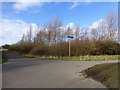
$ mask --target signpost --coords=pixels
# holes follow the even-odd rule
[[[68,36],[69,44],[69,57],[70,59],[71,50],[70,46],[71,48],[70,44],[71,46],[70,41],[70,40],[74,38],[73,36]]]
[[[70,38],[75,38],[72,36],[68,36],[68,40]]]

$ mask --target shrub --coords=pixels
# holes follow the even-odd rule
[[[110,40],[98,40],[94,41],[86,40],[75,40],[71,41],[71,56],[89,55],[113,55],[120,54],[120,44],[114,41]],[[33,43],[29,42],[23,42],[25,43],[21,43],[13,45],[12,44],[9,48],[9,51],[16,52],[23,54],[27,54],[29,53],[34,55],[45,56],[68,56],[69,52],[69,46],[68,42],[58,43],[54,44],[50,46],[46,45],[42,45],[38,44],[34,45]]]
[[[27,42],[25,43],[23,43],[12,45],[9,47],[8,51],[22,53],[20,54],[25,54],[29,53],[32,49],[33,47],[33,43]]]

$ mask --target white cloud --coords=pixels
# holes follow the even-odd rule
[[[73,2],[73,5],[69,8],[72,9],[78,6],[80,4],[77,2]]]
[[[92,0],[85,0],[85,2],[93,2],[91,1],[95,2]]]
[[[19,1],[21,2],[17,2],[13,4],[13,8],[16,10],[18,11],[16,12],[21,11],[28,10],[29,8],[37,6],[41,7],[43,4],[42,2],[23,2]]]
[[[92,26],[91,24],[90,29],[97,29],[101,24],[101,23],[105,21],[104,19],[101,19],[97,21],[92,23]]]
[[[1,29],[0,33],[2,33],[1,37],[0,35],[0,40],[5,41],[1,43],[0,44],[11,43],[15,43],[20,40],[21,36],[26,33],[30,26],[31,24],[33,28],[34,29],[32,29],[34,33],[37,27],[37,25],[33,23],[27,23],[21,20],[14,20],[6,19],[2,19],[0,22],[0,31]]]
[[[92,34],[91,33],[94,28],[97,32],[99,32],[100,34],[101,30],[100,28],[99,28],[102,23],[104,22],[105,25],[105,20],[104,19],[100,19],[100,20],[93,22],[92,25],[87,27],[86,25],[85,28],[82,32],[84,33],[88,33],[85,35],[90,38],[92,38]]]
[[[74,24],[75,23],[71,22],[66,26],[67,29],[68,27],[72,29],[74,28]]]

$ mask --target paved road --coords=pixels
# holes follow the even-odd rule
[[[118,62],[118,60],[106,61],[63,61],[47,60],[43,60],[31,58],[27,58],[9,53],[7,52],[5,52],[7,57],[8,57],[8,62],[4,63],[2,66],[2,76],[3,74],[2,80],[3,78],[2,83],[3,83],[2,86],[4,88],[106,88],[105,86],[98,82],[90,78],[85,78],[83,74],[79,72],[92,66],[96,64],[114,62]]]

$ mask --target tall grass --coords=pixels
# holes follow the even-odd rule
[[[94,61],[107,60],[119,60],[120,59],[120,55],[98,55],[92,56],[94,55],[90,56],[92,55],[88,56],[89,55],[83,56],[75,56],[68,58],[70,57],[63,57],[49,56],[37,56],[28,54],[23,56],[26,56],[24,57],[35,58],[49,60],[57,60],[70,61]]]

